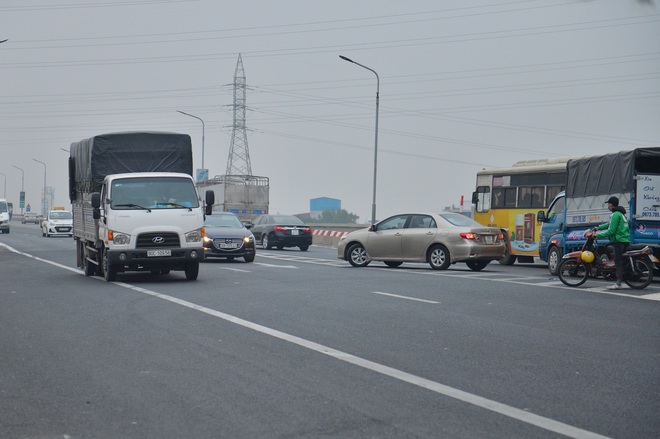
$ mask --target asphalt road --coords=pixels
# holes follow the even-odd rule
[[[259,249],[254,263],[213,261],[202,264],[198,281],[186,281],[182,271],[166,275],[120,274],[116,283],[85,277],[75,264],[74,241],[70,238],[43,238],[37,226],[12,223],[12,234],[0,236],[0,437],[5,438],[366,438],[550,438],[569,437],[660,438],[660,283],[656,281],[644,291],[607,292],[605,282],[590,280],[581,288],[566,288],[541,265],[490,266],[476,273],[459,263],[440,273],[423,264],[406,264],[393,270],[378,262],[360,270],[336,259],[336,249],[312,246],[309,251]]]

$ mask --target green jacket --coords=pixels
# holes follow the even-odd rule
[[[628,222],[624,215],[625,210],[617,206],[612,213],[609,223],[605,223],[597,227],[598,230],[606,230],[603,232],[599,232],[597,235],[598,238],[609,238],[610,242],[630,243],[630,231]]]

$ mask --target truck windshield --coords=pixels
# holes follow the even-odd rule
[[[199,207],[199,203],[193,182],[189,179],[177,177],[139,177],[114,180],[110,190],[111,208],[117,210],[146,209],[150,210],[157,209],[189,209]]]

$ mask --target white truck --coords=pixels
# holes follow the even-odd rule
[[[108,281],[115,281],[118,273],[130,271],[147,271],[153,274],[166,274],[172,271],[184,271],[188,280],[197,280],[200,262],[203,258],[204,216],[210,214],[214,199],[214,192],[206,191],[205,208],[198,198],[192,174],[192,150],[190,136],[182,134],[155,132],[126,132],[100,135],[71,144],[69,163],[69,189],[73,215],[73,234],[76,241],[77,266],[83,269],[87,276],[102,275]]]
[[[10,216],[9,203],[4,199],[0,199],[0,233],[5,233],[10,234],[10,221],[11,217]]]

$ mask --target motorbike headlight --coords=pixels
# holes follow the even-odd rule
[[[201,242],[202,240],[203,233],[203,229],[197,229],[186,233],[185,237],[187,243],[192,243]]]

